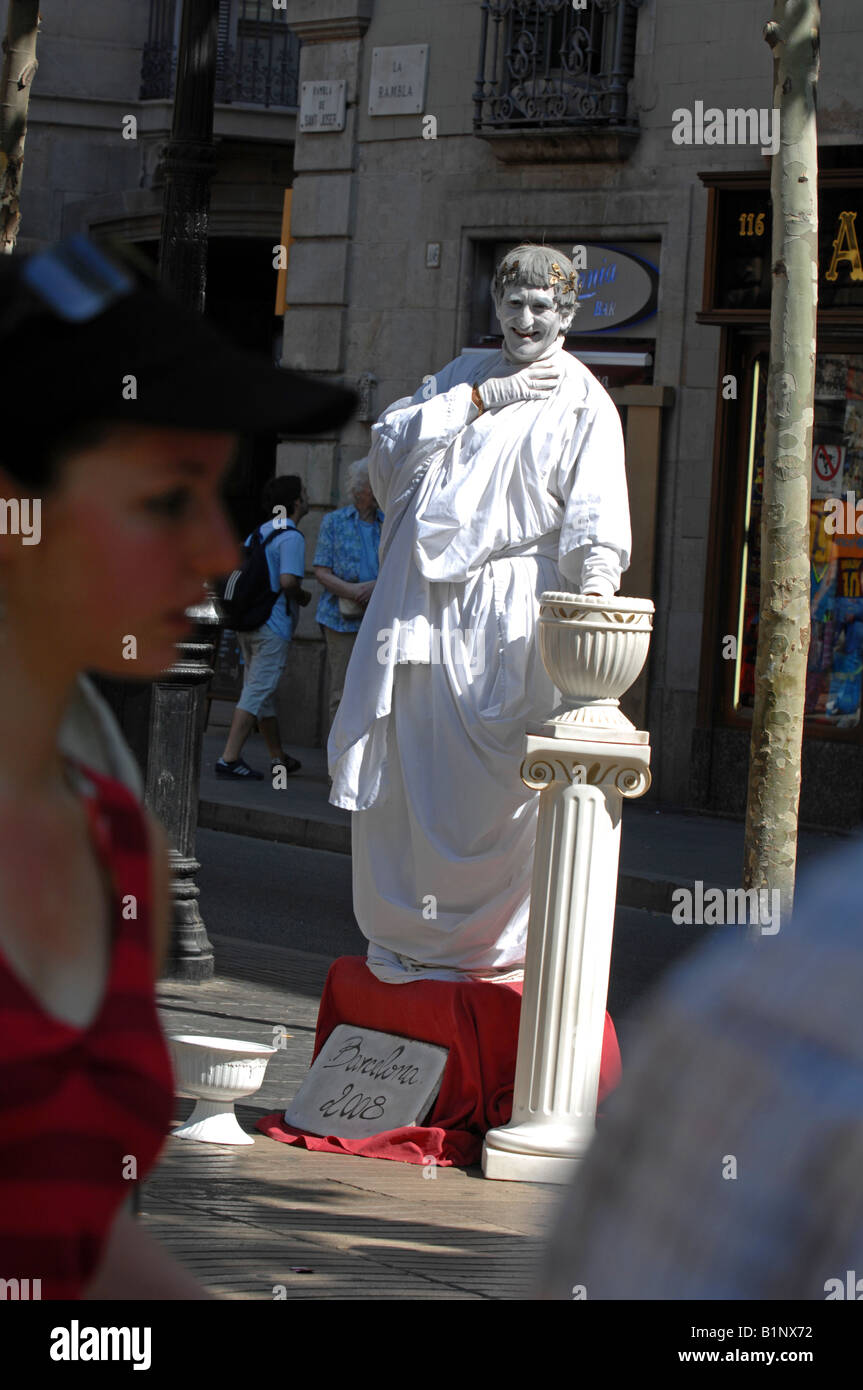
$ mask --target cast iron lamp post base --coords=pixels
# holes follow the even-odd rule
[[[195,851],[202,741],[204,732],[207,686],[214,672],[213,657],[221,618],[213,595],[205,592],[200,603],[186,611],[196,630],[189,639],[178,644],[179,659],[154,683],[150,717],[146,802],[164,826],[171,843],[172,930],[168,955],[163,968],[164,977],[196,982],[212,978],[214,971],[214,953],[198,908],[199,889],[194,878],[200,868]]]

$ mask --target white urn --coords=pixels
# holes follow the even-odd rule
[[[222,1144],[254,1144],[254,1139],[241,1128],[234,1113],[234,1102],[260,1089],[269,1059],[277,1049],[272,1046],[203,1035],[175,1035],[168,1038],[175,1074],[175,1095],[198,1101],[187,1121],[172,1132],[173,1137]]]
[[[616,740],[635,732],[633,723],[620,711],[619,700],[641,673],[648,654],[654,610],[652,601],[641,599],[609,599],[546,590],[541,596],[538,629],[539,648],[545,668],[563,698],[541,730],[563,738],[585,737]]]

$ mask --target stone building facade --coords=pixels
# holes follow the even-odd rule
[[[347,103],[344,130],[297,130],[285,357],[304,369],[357,382],[370,373],[376,380],[373,412],[408,392],[465,347],[481,345],[491,248],[540,239],[567,251],[576,243],[639,252],[659,270],[655,314],[593,342],[637,362],[639,342],[648,348],[649,370],[613,393],[625,414],[634,523],[634,568],[624,591],[654,598],[657,614],[650,665],[638,712],[652,734],[655,799],[664,803],[742,813],[748,751],[746,710],[725,730],[710,690],[726,673],[722,639],[730,631],[720,605],[706,612],[711,569],[739,563],[730,546],[731,517],[739,498],[717,519],[717,476],[733,465],[716,453],[744,399],[723,400],[729,342],[720,321],[703,322],[710,199],[702,174],[748,175],[760,186],[769,176],[773,60],[761,32],[770,9],[747,0],[588,0],[584,6],[541,0],[526,6],[491,0],[288,0],[289,22],[302,41],[300,83],[345,82]],[[830,167],[859,166],[862,119],[858,74],[863,48],[863,14],[854,0],[838,0],[824,12],[819,117],[823,161]],[[858,731],[840,746],[808,737],[824,756],[809,762],[803,801],[804,820],[849,824],[862,818],[863,764]],[[369,423],[355,419],[337,439],[283,443],[279,469],[304,472],[318,514],[334,500],[347,463],[368,449]],[[390,115],[380,71],[391,72],[406,48],[400,75],[423,82],[423,49],[428,67],[418,109]],[[760,112],[762,128],[729,120],[722,143],[703,140],[708,108]],[[830,777],[838,756],[852,789],[838,813]],[[576,351],[590,345],[574,325]],[[681,110],[693,118],[689,144]]]
[[[211,223],[219,296],[230,302],[234,265],[251,290],[233,301],[262,300],[258,334],[273,333],[265,303],[273,244],[281,241],[284,190],[291,188],[289,258],[281,352],[284,364],[363,387],[364,409],[338,436],[273,441],[277,470],[304,476],[313,508],[304,522],[309,566],[322,514],[343,501],[348,464],[367,451],[374,416],[463,349],[493,346],[497,327],[488,309],[489,268],[502,249],[524,239],[588,248],[595,292],[576,320],[570,345],[608,383],[624,417],[634,518],[635,559],[624,590],[653,598],[658,612],[649,667],[631,708],[652,735],[656,801],[741,813],[748,746],[745,679],[725,654],[728,635],[745,648],[740,579],[749,493],[742,444],[759,396],[746,346],[764,339],[764,303],[745,284],[763,272],[763,195],[770,174],[772,59],[760,32],[771,7],[746,0],[377,0],[222,0],[224,52],[263,39],[266,24],[285,24],[299,47],[294,100],[236,100],[242,85],[228,83],[216,108],[217,166]],[[23,206],[25,248],[78,228],[106,230],[151,247],[158,233],[161,153],[170,124],[170,0],[105,5],[99,0],[46,0],[31,118]],[[819,135],[824,175],[849,218],[862,163],[859,83],[863,22],[858,0],[834,0],[823,16]],[[812,719],[805,746],[803,820],[823,824],[855,824],[863,806],[863,742],[845,676],[846,721]],[[303,613],[282,695],[287,737],[314,744],[325,726],[325,661],[312,603]],[[840,262],[840,295],[824,330],[851,374],[862,328],[852,259]],[[603,296],[600,268],[641,286]],[[752,113],[756,120],[710,121],[710,111]],[[122,139],[123,117],[137,115],[137,141]],[[839,770],[844,784],[839,806],[829,784]],[[257,483],[271,462],[262,459],[245,481]],[[821,707],[837,703],[827,673]],[[725,399],[722,382],[731,375],[737,394]]]
[[[22,224],[17,248],[26,253],[75,232],[90,232],[127,241],[156,261],[164,190],[164,153],[170,130],[182,0],[73,0],[44,0],[37,46],[38,68],[31,91],[22,196]],[[215,159],[209,219],[207,314],[249,346],[279,362],[282,350],[282,318],[276,314],[278,272],[274,267],[275,249],[281,244],[285,197],[293,178],[299,42],[289,29],[285,12],[265,0],[218,0],[218,57],[214,127]],[[238,529],[244,534],[255,519],[260,488],[275,468],[276,437],[247,442],[229,483],[229,498]],[[292,733],[302,743],[318,738],[320,713],[302,705]],[[5,23],[5,6],[0,2],[0,22]]]

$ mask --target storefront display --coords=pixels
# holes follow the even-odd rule
[[[746,727],[754,704],[760,586],[761,533],[769,351],[772,214],[769,181],[762,173],[747,172],[704,175],[709,197],[703,305],[698,320],[722,327],[721,356],[724,388],[716,439],[715,510],[711,546],[716,565],[710,567],[706,607],[715,629],[734,638],[718,671],[715,660],[716,638],[705,627],[702,709],[711,708],[730,726]],[[863,233],[863,169],[823,168],[819,175],[819,297],[809,536],[811,631],[805,699],[805,729],[810,733],[847,738],[861,726],[863,691],[863,268],[859,240]],[[793,392],[797,386],[790,377],[778,379],[777,392]]]
[[[856,510],[856,498],[863,500],[863,353],[859,354],[823,354],[817,359],[810,524],[810,574],[811,636],[807,673],[805,713],[808,722],[843,728],[859,725],[863,687],[863,533],[863,508]],[[738,653],[734,681],[734,707],[739,710],[753,707],[759,595],[767,366],[767,358],[761,354],[753,362],[750,394],[751,408],[746,521],[741,561]]]
[[[768,169],[704,173],[707,218],[702,306],[696,320],[718,330],[715,430],[697,712],[691,747],[691,798],[701,809],[744,815],[750,762],[760,604],[763,501],[770,353],[773,213]],[[863,254],[863,146],[819,147],[818,202],[818,302],[808,547],[810,631],[805,685],[800,813],[802,823],[839,829],[857,825],[863,815]],[[799,385],[780,365],[772,382],[779,414]]]

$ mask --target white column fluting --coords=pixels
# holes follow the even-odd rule
[[[650,784],[648,735],[622,716],[614,699],[634,681],[646,658],[653,604],[637,600],[606,601],[559,594],[542,595],[540,641],[543,658],[556,685],[564,691],[564,703],[549,721],[527,736],[521,779],[541,791],[513,1104],[511,1122],[486,1134],[482,1167],[487,1178],[545,1182],[567,1182],[593,1139],[604,1029],[617,887],[622,802],[644,794]],[[585,681],[598,692],[586,697]]]

